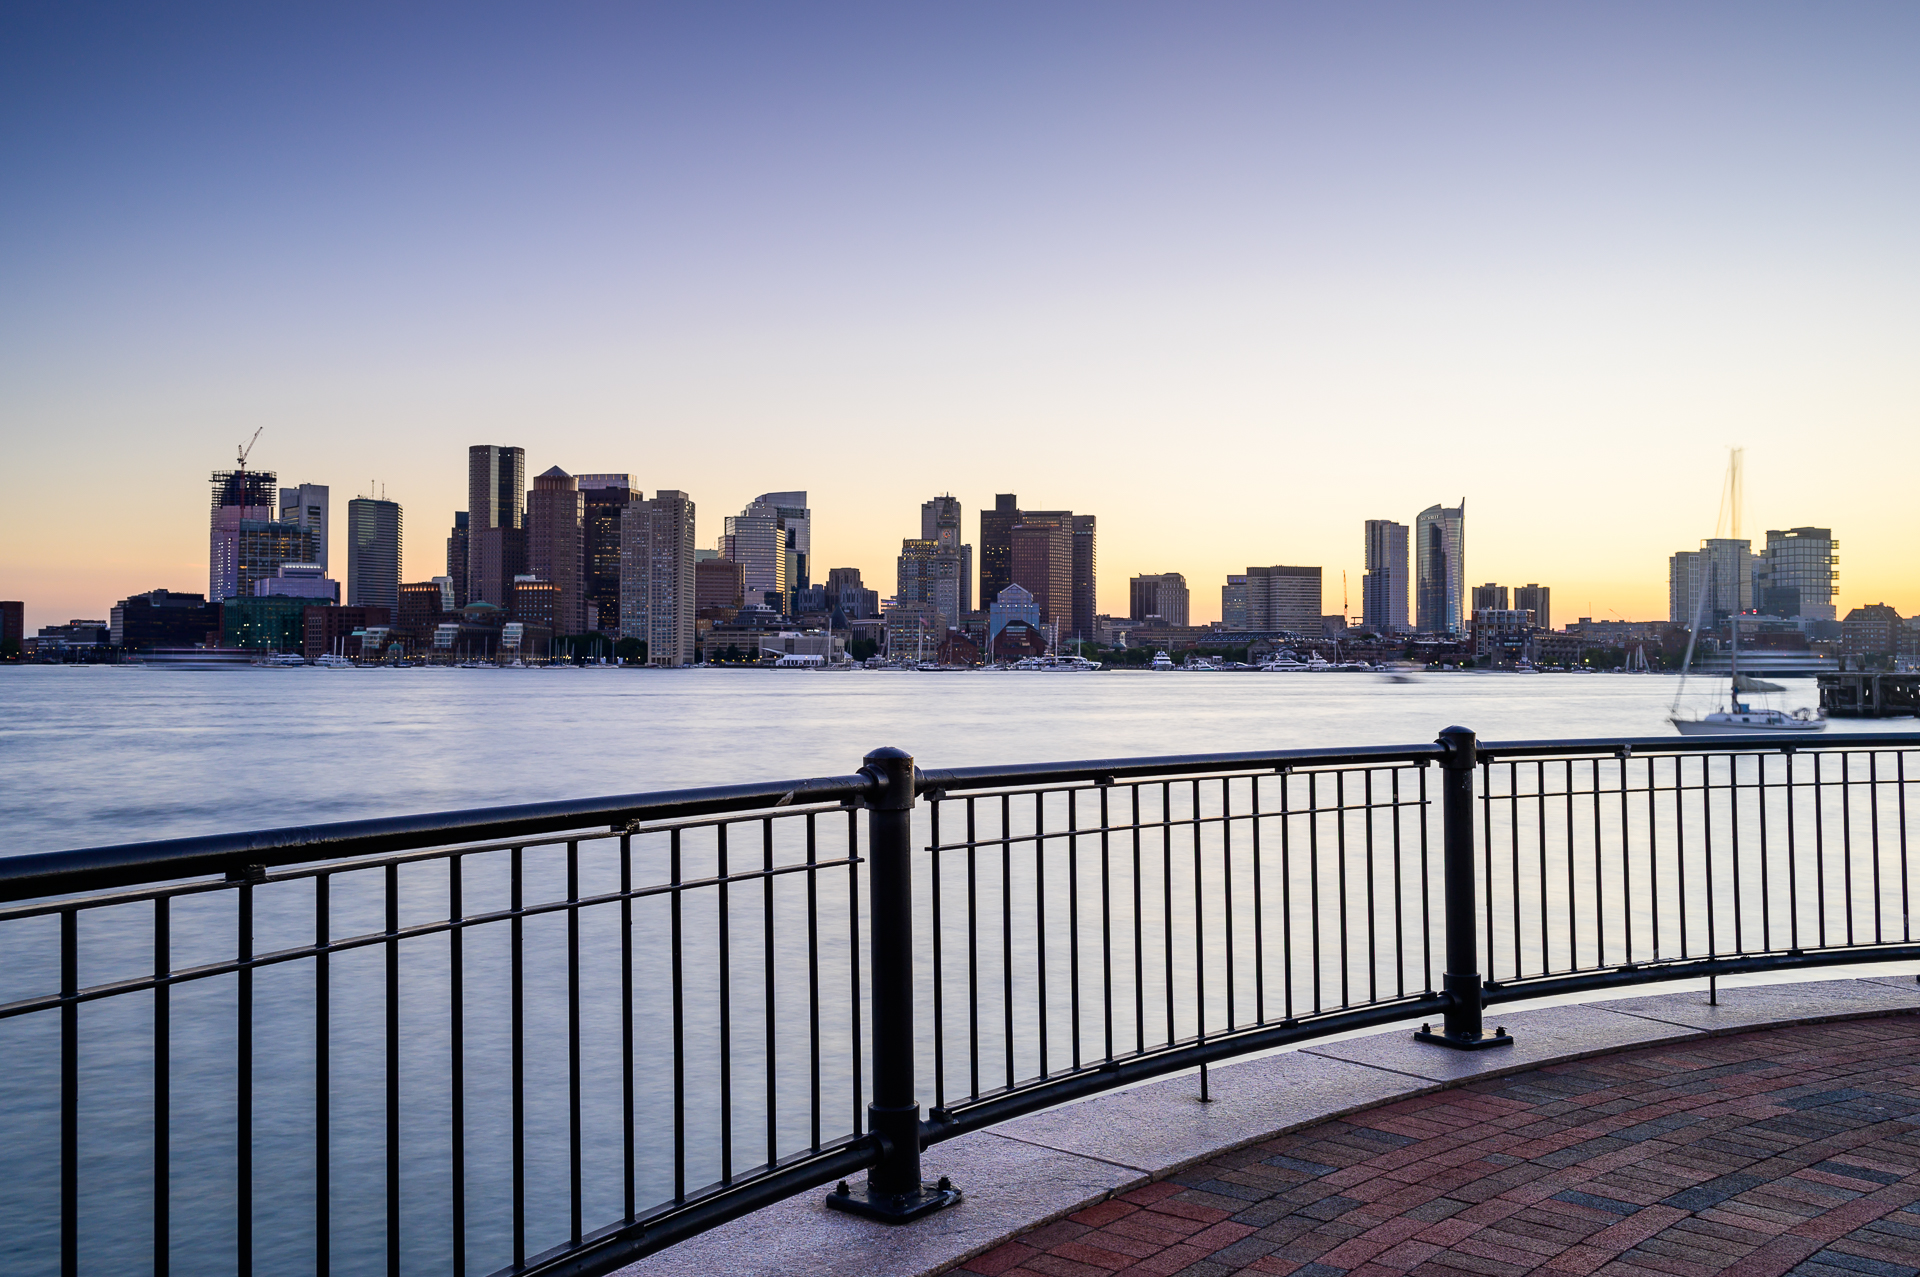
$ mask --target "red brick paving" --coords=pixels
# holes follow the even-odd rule
[[[1536,1271],[1558,1277],[1920,1277],[1920,1021],[1897,1018],[1779,1030],[1650,1048],[1522,1073],[1384,1106],[1250,1146],[1036,1229],[960,1266],[964,1274],[1064,1277],[1221,1277],[1241,1273],[1288,1277],[1512,1277]]]

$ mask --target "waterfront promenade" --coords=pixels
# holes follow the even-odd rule
[[[1920,988],[1901,978],[1723,989],[1720,1007],[1693,991],[1512,1015],[1519,1057],[1451,1054],[1410,1042],[1402,1032],[1350,1039],[1215,1071],[1216,1102],[1201,1106],[1187,1077],[1045,1113],[997,1137],[1126,1168],[1111,1191],[1035,1227],[1016,1228],[962,1260],[968,1209],[998,1221],[1052,1191],[1036,1178],[977,1184],[968,1204],[914,1232],[853,1225],[808,1203],[786,1203],[626,1270],[635,1277],[694,1271],[1160,1277],[1271,1273],[1275,1277],[1516,1277],[1527,1272],[1612,1277],[1913,1277],[1920,1272],[1920,1018]],[[933,1151],[929,1169],[985,1172],[995,1159],[942,1158]],[[1245,1140],[1261,1112],[1295,1117],[1282,1133]],[[1210,1138],[1239,1147],[1169,1166]],[[1404,1096],[1351,1105],[1368,1085]],[[1314,1103],[1343,1114],[1331,1120],[1299,1120]],[[1824,1015],[1876,1016],[1825,1023],[1795,1023]]]

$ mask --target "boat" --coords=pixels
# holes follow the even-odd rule
[[[1099,672],[1102,667],[1099,663],[1076,655],[1049,655],[1021,658],[1006,668],[1019,672]]]
[[[336,669],[353,668],[354,662],[345,656],[333,653],[327,653],[315,659],[314,665],[321,668]]]
[[[1777,708],[1756,708],[1741,699],[1743,694],[1763,694],[1786,690],[1780,686],[1739,673],[1740,612],[1736,609],[1731,618],[1728,672],[1729,687],[1727,708],[1706,713],[1698,718],[1684,718],[1677,710],[1707,601],[1713,587],[1714,573],[1710,571],[1700,590],[1694,611],[1692,631],[1682,669],[1681,691],[1677,693],[1668,719],[1682,735],[1717,735],[1753,732],[1787,733],[1824,731],[1827,724],[1822,712],[1802,708],[1791,713]],[[1736,503],[1733,531],[1738,532],[1739,453],[1737,449],[1729,468],[1729,486]]]
[[[1169,671],[1176,668],[1166,651],[1162,650],[1156,652],[1150,663],[1149,668],[1156,671]]]
[[[273,653],[256,662],[258,666],[266,668],[281,668],[306,667],[309,663],[303,655],[295,653]]]

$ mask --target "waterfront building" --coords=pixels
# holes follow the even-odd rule
[[[789,588],[787,538],[778,509],[765,503],[757,501],[748,505],[739,516],[725,516],[720,544],[720,556],[740,565],[743,571],[747,598],[754,603],[765,603],[782,611],[786,608]]]
[[[917,538],[904,539],[897,561],[895,599],[900,603],[924,604],[933,608],[949,622],[956,621],[969,610],[970,596],[967,579],[968,563],[950,537],[956,528],[935,528],[936,533],[949,533],[948,540]]]
[[[321,600],[333,604],[340,603],[339,582],[325,577],[323,568],[318,564],[288,564],[282,565],[274,577],[255,580],[253,587],[253,597],[294,597]]]
[[[836,607],[847,621],[878,618],[880,614],[878,592],[864,587],[859,568],[842,567],[829,570],[827,580],[830,607]]]
[[[1246,596],[1244,630],[1261,633],[1287,632],[1306,636],[1317,636],[1322,632],[1322,567],[1276,566],[1249,567],[1246,572]]]
[[[303,651],[305,642],[305,614],[309,608],[330,608],[332,603],[322,600],[277,596],[265,597],[228,598],[219,605],[221,646],[283,653]]]
[[[1532,613],[1523,609],[1488,607],[1475,609],[1473,616],[1473,630],[1474,654],[1479,657],[1489,657],[1501,664],[1514,664],[1530,655],[1529,643],[1534,629]]]
[[[352,656],[361,656],[358,641],[353,637],[359,632],[394,627],[392,614],[383,606],[348,606],[339,607],[310,607],[303,613],[300,651],[310,661],[331,653]],[[417,646],[421,642],[418,636],[408,632],[404,635]],[[398,628],[406,631],[404,620]],[[403,590],[416,588],[404,585]],[[376,655],[370,651],[364,655]]]
[[[629,473],[596,473],[575,476],[584,501],[583,560],[583,587],[586,628],[609,634],[619,634],[620,570],[620,521],[626,508],[642,499],[644,494],[632,487]]]
[[[1181,573],[1139,574],[1129,579],[1130,604],[1129,620],[1142,624],[1150,618],[1158,618],[1164,625],[1185,626],[1189,623],[1189,591],[1184,577]],[[1089,633],[1097,632],[1097,627],[1090,627]]]
[[[896,601],[884,614],[887,655],[892,659],[933,660],[949,629],[947,619],[931,604]]]
[[[571,635],[585,632],[584,560],[585,498],[573,477],[556,465],[535,478],[533,490],[528,494],[527,525],[527,571],[556,587],[556,602],[550,623],[558,634]]]
[[[468,601],[467,592],[469,581],[469,511],[455,512],[453,526],[447,540],[446,573],[453,585],[456,609],[464,607]]]
[[[550,633],[557,632],[555,619],[560,607],[560,591],[557,584],[530,574],[519,574],[513,579],[511,599],[507,609],[508,618],[529,627],[541,627]]]
[[[951,575],[958,583],[957,594],[949,601],[954,610],[946,612],[950,616],[958,616],[973,610],[973,581],[974,575],[973,546],[962,542],[962,507],[959,501],[949,495],[942,495],[923,503],[921,510],[921,539],[934,543],[937,553],[956,555],[957,562]]]
[[[402,583],[398,588],[398,607],[391,620],[393,627],[405,635],[416,648],[428,648],[438,625],[450,623],[457,624],[457,610],[446,584],[447,577],[424,582]]]
[[[1484,610],[1509,610],[1509,593],[1507,588],[1493,583],[1488,583],[1481,586],[1473,587],[1471,591],[1471,609],[1475,614]]]
[[[209,597],[217,600],[251,593],[252,580],[259,575],[273,575],[272,571],[249,571],[241,562],[249,556],[243,544],[245,525],[259,526],[275,522],[277,479],[274,471],[224,470],[211,473],[212,494],[210,520]],[[300,562],[314,561],[315,553],[295,556]],[[311,535],[306,543],[311,547]]]
[[[0,601],[0,652],[18,653],[24,643],[24,601]]]
[[[1669,620],[1672,624],[1692,627],[1698,608],[1703,627],[1718,626],[1727,616],[1748,611],[1753,607],[1751,543],[1746,539],[1716,538],[1703,541],[1700,550],[1676,552],[1669,560]]]
[[[397,607],[402,543],[402,511],[399,503],[362,496],[349,502],[348,583],[348,605],[384,607],[390,611]]]
[[[1380,634],[1408,633],[1409,566],[1407,526],[1390,520],[1365,520],[1365,574],[1362,585],[1362,621],[1366,628]]]
[[[1532,612],[1534,626],[1541,631],[1551,630],[1550,587],[1531,583],[1513,589],[1513,608]]]
[[[198,646],[212,639],[221,626],[220,603],[208,601],[204,595],[172,592],[163,588],[121,600],[110,610],[111,643],[116,647],[137,651],[160,647]]]
[[[1009,624],[1018,621],[1038,630],[1041,624],[1041,610],[1030,591],[1017,584],[1010,584],[995,597],[989,608],[988,643],[989,650],[996,650],[998,636]]]
[[[1756,599],[1767,597],[1764,592],[1781,591],[1772,597],[1776,606],[1792,598],[1798,609],[1790,614],[1818,620],[1835,620],[1838,612],[1833,601],[1837,572],[1839,543],[1832,538],[1831,528],[1801,527],[1783,530],[1768,530],[1765,550],[1755,568],[1759,592]],[[1796,592],[1792,597],[1784,593],[1789,590]]]
[[[1244,631],[1250,629],[1248,621],[1248,577],[1244,574],[1229,574],[1222,589],[1222,623],[1225,628],[1235,631]]]
[[[1466,629],[1464,573],[1464,498],[1458,507],[1449,508],[1436,504],[1418,514],[1415,525],[1416,627],[1422,633],[1459,635]]]
[[[1852,609],[1842,621],[1842,653],[1856,657],[1889,657],[1907,653],[1912,647],[1905,624],[1894,608],[1882,603]]]
[[[327,485],[302,484],[278,489],[279,520],[313,532],[317,553],[313,561],[321,567],[324,576],[329,565],[329,523],[330,489]]]
[[[525,533],[525,453],[520,447],[476,445],[469,448],[468,517],[468,602],[486,602],[502,608],[509,604],[513,578],[527,572]]]
[[[980,599],[990,605],[1012,581],[1011,534],[1021,515],[1016,494],[997,494],[993,510],[982,510],[980,516]]]
[[[1040,611],[1040,627],[1064,638],[1072,635],[1073,617],[1074,536],[1070,511],[1024,511],[1010,534],[1010,580],[1028,590]]]
[[[622,564],[621,633],[647,643],[647,664],[662,667],[680,667],[691,663],[695,656],[696,609],[695,504],[683,491],[659,490],[654,499],[630,505],[622,514]]]

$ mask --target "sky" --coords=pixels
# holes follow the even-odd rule
[[[1665,616],[1667,556],[1713,534],[1728,447],[1746,448],[1744,530],[1829,525],[1841,543],[1840,603],[1920,611],[1912,477],[1920,460],[1920,9],[1908,4],[1285,4],[116,5],[17,1],[0,8],[0,580],[35,626],[98,617],[129,592],[206,589],[208,476],[259,428],[251,465],[333,488],[335,575],[344,577],[346,501],[376,488],[405,508],[403,580],[439,574],[471,443],[522,445],[529,471],[617,472],[694,497],[700,545],[761,491],[810,492],[816,570],[856,565],[884,595],[924,499],[950,492],[964,503],[969,541],[996,493],[1098,516],[1101,610],[1124,613],[1130,574],[1184,572],[1197,621],[1217,618],[1223,576],[1252,564],[1322,564],[1327,612],[1359,607],[1364,522],[1466,500],[1468,579],[1551,585],[1555,619]]]

